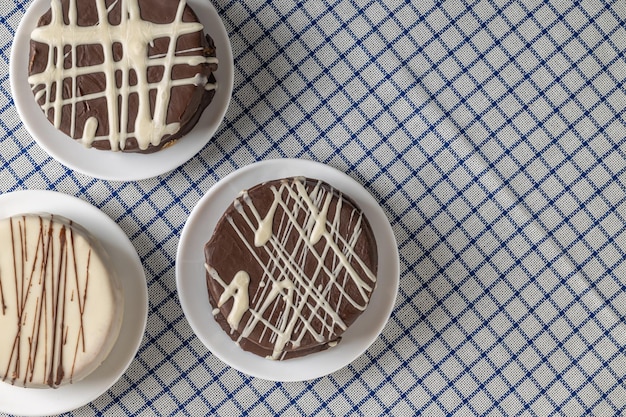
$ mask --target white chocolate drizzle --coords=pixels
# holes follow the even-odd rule
[[[246,225],[254,234],[254,244],[250,243],[232,219],[228,218],[229,223],[263,271],[263,276],[246,309],[250,314],[245,322],[240,322],[245,312],[241,311],[245,303],[239,298],[245,293],[248,297],[247,281],[242,280],[240,274],[248,275],[246,271],[239,271],[228,285],[211,266],[205,265],[212,278],[225,289],[219,301],[219,307],[230,297],[235,297],[234,305],[227,319],[232,331],[239,331],[239,342],[250,335],[258,325],[263,325],[261,339],[269,340],[274,347],[270,359],[282,359],[286,353],[285,348],[290,343],[296,349],[308,333],[319,343],[331,339],[330,347],[337,343],[332,338],[338,329],[345,330],[347,326],[328,300],[332,290],[340,292],[338,305],[347,303],[357,310],[363,311],[369,303],[369,298],[377,277],[356,254],[355,246],[362,232],[362,213],[355,209],[351,213],[348,228],[350,235],[345,238],[339,234],[339,230],[344,199],[341,194],[334,194],[337,200],[332,221],[328,220],[333,195],[318,181],[309,194],[305,185],[306,178],[298,177],[290,179],[282,180],[279,187],[272,186],[273,201],[265,216],[261,216],[247,192],[243,191],[233,204],[235,209],[244,220]],[[304,272],[304,265],[312,256],[316,264],[314,275],[308,277]],[[359,294],[354,298],[344,290],[349,279],[357,289]],[[282,209],[279,230],[272,230],[279,206]],[[287,238],[295,233],[298,238],[293,248],[287,249]],[[265,263],[258,255],[255,249],[261,248],[270,261]],[[328,283],[324,286],[316,283],[321,275],[328,276]],[[364,272],[364,277],[360,276],[354,268],[353,263],[358,264]],[[334,262],[330,268],[324,262],[330,254]],[[321,330],[317,331],[312,322],[322,323]],[[297,220],[304,212],[305,222]],[[317,244],[322,241],[324,245],[320,248]],[[231,315],[239,319],[231,321]],[[306,307],[307,314],[302,313]]]
[[[80,141],[87,147],[91,147],[94,141],[108,140],[112,150],[124,149],[126,140],[131,137],[136,137],[140,149],[145,150],[151,145],[159,145],[163,137],[178,132],[181,123],[167,123],[166,119],[172,88],[181,85],[203,85],[206,90],[217,89],[216,83],[208,83],[207,78],[197,76],[186,79],[170,80],[173,66],[183,64],[193,66],[208,63],[217,63],[217,58],[184,54],[190,52],[196,52],[196,48],[176,52],[177,36],[202,31],[204,26],[196,22],[182,22],[186,1],[180,0],[174,21],[166,24],[158,24],[142,20],[138,0],[118,0],[107,8],[104,0],[96,0],[99,22],[95,25],[86,27],[78,26],[76,2],[81,0],[69,0],[69,25],[64,23],[61,0],[51,0],[51,21],[49,25],[37,27],[31,35],[32,40],[49,45],[47,67],[43,72],[29,76],[28,81],[31,85],[37,100],[44,98],[42,109],[47,116],[49,110],[54,109],[54,127],[59,128],[61,124],[62,106],[71,105],[70,136],[75,137],[77,104],[84,101],[105,98],[107,103],[108,125],[108,136],[96,136],[98,125],[96,118],[88,119]],[[102,64],[85,67],[76,67],[76,50],[79,45],[100,44],[104,53],[104,60]],[[77,88],[76,77],[91,73],[104,73],[106,80],[105,91],[81,95]],[[139,104],[133,132],[128,131],[128,108],[130,94],[137,94]],[[169,38],[168,53],[148,57],[148,48],[159,38]],[[147,68],[161,66],[165,69],[161,81],[154,83],[148,83]],[[120,25],[110,25],[108,15],[120,1],[122,9]],[[71,78],[71,98],[63,98],[61,86],[65,78]],[[115,62],[113,55],[113,44],[122,44],[125,51],[121,60]],[[151,116],[149,93],[156,89],[157,103]],[[122,85],[118,89],[115,75],[119,70],[122,75]],[[130,86],[129,78],[132,71],[136,76],[138,84]],[[71,57],[71,68],[64,68],[64,58]],[[70,52],[64,53],[65,46],[70,46]]]
[[[234,301],[231,311],[226,319],[233,330],[237,328],[242,317],[245,312],[249,307],[248,287],[250,279],[248,274],[244,271],[239,271],[228,285],[227,285],[218,302],[218,307],[220,307],[232,297]]]

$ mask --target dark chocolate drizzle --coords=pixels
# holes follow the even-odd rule
[[[2,315],[6,315],[6,304],[4,298],[4,294],[2,286],[2,272],[0,268],[0,302],[2,310]]]

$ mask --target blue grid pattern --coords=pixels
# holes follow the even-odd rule
[[[626,138],[626,2],[589,0],[575,2],[498,0],[452,1],[356,0],[214,1],[231,37],[235,64],[235,83],[231,105],[217,136],[191,161],[164,176],[139,182],[111,183],[71,172],[45,154],[28,136],[12,103],[8,75],[11,40],[28,1],[7,0],[0,3],[0,191],[51,189],[77,196],[97,206],[120,224],[138,251],[147,272],[150,306],[146,336],[135,361],[117,384],[103,396],[71,415],[293,415],[324,416],[369,415],[609,416],[626,414]],[[394,315],[378,340],[355,362],[328,377],[301,383],[272,383],[243,375],[214,358],[192,333],[177,302],[174,267],[176,248],[185,219],[204,192],[232,170],[259,160],[282,157],[313,159],[341,169],[362,183],[380,202],[396,233],[401,259],[401,282]]]

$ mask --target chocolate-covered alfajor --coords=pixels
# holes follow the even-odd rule
[[[51,7],[40,19],[31,36],[29,71],[29,81],[36,100],[51,123],[62,132],[86,146],[106,150],[147,153],[156,151],[172,144],[191,130],[214,97],[216,82],[213,72],[217,69],[216,49],[193,10],[182,0],[51,0]]]
[[[368,220],[355,202],[323,181],[301,177],[293,177],[262,183],[240,193],[219,220],[210,239],[205,245],[206,277],[209,298],[216,321],[241,348],[261,356],[277,360],[293,358],[324,350],[337,344],[342,334],[367,307],[376,284],[377,262],[377,245]]]
[[[123,315],[123,296],[118,278],[110,268],[110,261],[99,243],[81,226],[67,219],[54,215],[24,214],[0,220],[0,318],[0,381],[27,388],[54,388],[81,380],[98,368],[109,354],[118,337]]]

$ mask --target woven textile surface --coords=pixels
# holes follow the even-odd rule
[[[120,380],[103,395],[69,415],[198,415],[377,416],[385,415],[522,416],[609,416],[626,414],[626,27],[626,1],[512,1],[508,0],[446,1],[352,0],[213,1],[231,40],[235,66],[232,98],[224,120],[212,140],[188,162],[166,174],[146,180],[123,182],[99,180],[66,168],[41,149],[26,130],[12,100],[9,67],[13,36],[30,1],[2,0],[0,12],[0,194],[25,189],[53,190],[80,198],[99,208],[125,230],[145,268],[149,297],[147,329],[136,357]],[[175,278],[176,249],[185,221],[200,198],[224,176],[253,162],[278,158],[300,158],[322,162],[344,172],[363,185],[380,203],[396,236],[400,258],[400,287],[392,316],[376,342],[351,364],[325,377],[304,382],[278,383],[248,376],[219,361],[193,334],[178,301]]]

